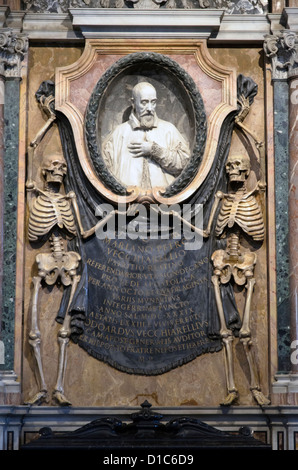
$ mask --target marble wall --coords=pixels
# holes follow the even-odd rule
[[[135,376],[120,372],[90,356],[75,344],[71,343],[68,350],[68,358],[65,393],[74,406],[137,406],[147,398],[153,405],[164,406],[194,405],[205,406],[217,406],[225,396],[226,388],[222,352],[202,356],[183,366],[161,375],[153,377]],[[29,49],[28,84],[28,127],[27,144],[33,138],[45,119],[41,113],[34,96],[42,80],[53,79],[56,67],[74,63],[82,53],[81,47],[53,47],[49,45],[34,46]],[[263,52],[258,48],[224,48],[214,47],[209,50],[212,57],[221,64],[235,67],[238,72],[250,77],[258,84],[259,90],[250,114],[247,118],[246,125],[256,133],[261,141],[265,139],[265,117]],[[255,350],[263,392],[268,395],[270,382],[269,349],[263,346],[269,344],[267,249],[267,240],[258,251],[258,263],[256,269],[257,280],[252,307],[252,331]],[[41,290],[39,307],[40,313],[40,326],[43,339],[42,350],[46,379],[50,389],[55,385],[58,356],[57,333],[60,326],[54,321],[62,295],[62,289],[55,286]],[[28,343],[29,322],[32,288],[31,280],[36,271],[34,263],[36,254],[48,249],[48,245],[31,246],[26,237],[25,242],[24,291],[24,332],[22,354],[23,358],[22,383],[24,400],[37,391],[34,357]],[[249,389],[249,370],[242,346],[237,339],[234,343],[236,381],[240,392],[239,405],[255,405]],[[43,142],[34,165],[37,181],[40,182],[38,171],[39,160],[43,154],[56,150],[61,151],[58,130],[54,124]],[[243,150],[243,142],[239,134],[234,134],[232,144],[232,152]],[[269,216],[266,212],[266,196],[259,198],[267,221]],[[243,293],[237,293],[238,307],[243,308]],[[252,166],[258,175],[259,170],[256,160]],[[263,170],[266,162],[261,162]]]

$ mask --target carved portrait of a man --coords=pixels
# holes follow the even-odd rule
[[[132,109],[128,120],[112,130],[102,143],[102,156],[110,172],[125,186],[138,186],[145,190],[154,187],[167,187],[178,177],[187,164],[190,158],[190,151],[189,144],[173,124],[158,117],[156,110],[158,99],[155,87],[145,80],[134,86],[131,99]]]

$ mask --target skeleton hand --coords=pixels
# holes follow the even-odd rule
[[[210,230],[206,230],[208,229],[204,230],[203,229],[202,234],[204,238],[208,238],[210,235]]]

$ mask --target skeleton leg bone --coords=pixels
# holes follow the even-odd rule
[[[247,280],[247,293],[245,306],[243,318],[242,327],[239,333],[240,341],[243,345],[244,350],[246,355],[250,371],[251,380],[250,387],[253,396],[259,405],[267,405],[271,402],[263,394],[260,388],[258,374],[252,350],[252,346],[250,326],[250,316],[251,302],[255,279],[250,276]]]
[[[43,371],[41,355],[40,347],[41,341],[41,334],[38,325],[38,310],[37,306],[38,302],[38,296],[41,285],[42,278],[40,275],[33,277],[33,283],[34,287],[32,300],[31,321],[31,329],[29,335],[29,344],[32,346],[37,364],[39,376],[40,384],[40,391],[34,396],[25,403],[27,404],[38,404],[44,401],[48,401],[48,394]]]
[[[212,278],[212,282],[214,286],[216,303],[219,317],[220,321],[220,334],[222,341],[224,345],[224,351],[225,365],[226,375],[228,394],[225,399],[222,403],[222,405],[230,405],[236,400],[238,396],[238,392],[236,388],[234,380],[233,359],[233,335],[231,331],[227,328],[225,319],[221,297],[220,289],[219,276],[213,274]]]
[[[64,381],[66,368],[67,352],[67,348],[69,343],[70,333],[70,322],[71,318],[69,314],[69,308],[73,298],[75,291],[81,276],[75,275],[72,281],[70,297],[68,305],[63,324],[58,334],[58,341],[60,350],[57,381],[55,389],[53,393],[53,398],[57,401],[59,405],[64,406],[68,406],[72,404],[64,395]]]

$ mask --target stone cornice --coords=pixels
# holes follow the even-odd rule
[[[282,13],[281,21],[285,28],[287,28],[298,33],[298,8],[285,8]]]
[[[271,23],[269,15],[229,15],[223,10],[216,9],[194,10],[162,10],[118,9],[98,9],[100,13],[96,13],[95,9],[83,12],[82,9],[71,9],[69,13],[36,13],[20,11],[10,12],[7,18],[6,25],[16,31],[21,31],[27,34],[30,41],[39,42],[49,41],[76,42],[83,42],[85,36],[108,37],[144,37],[144,33],[149,37],[169,37],[176,38],[189,36],[199,38],[207,38],[214,42],[225,43],[237,42],[242,43],[257,43],[262,46],[264,35],[271,33]],[[108,17],[111,23],[106,22]]]
[[[239,15],[230,15],[224,14],[221,21],[220,27],[216,35],[212,35],[210,38],[210,42],[221,44],[234,42],[238,44],[248,43],[253,44],[262,44],[265,35],[270,33],[271,27],[270,21],[267,15],[257,15],[253,14]]]
[[[211,42],[226,43],[254,44],[262,46],[265,35],[286,29],[298,32],[298,8],[285,8],[282,14],[229,14],[223,9],[167,9],[149,10],[120,8],[72,9],[63,13],[37,13],[29,11],[12,11],[7,7],[0,7],[0,26],[12,28],[15,33],[20,32],[26,33],[30,41],[41,41],[84,42],[85,36],[110,37],[144,37],[143,32],[148,37],[173,37],[190,36],[194,33],[195,37],[208,38]]]
[[[70,9],[70,13],[74,29],[79,31],[86,38],[120,38],[118,37],[141,38],[152,37],[157,39],[162,38],[176,37],[207,38],[218,31],[224,12],[219,10],[154,10],[100,9]]]

